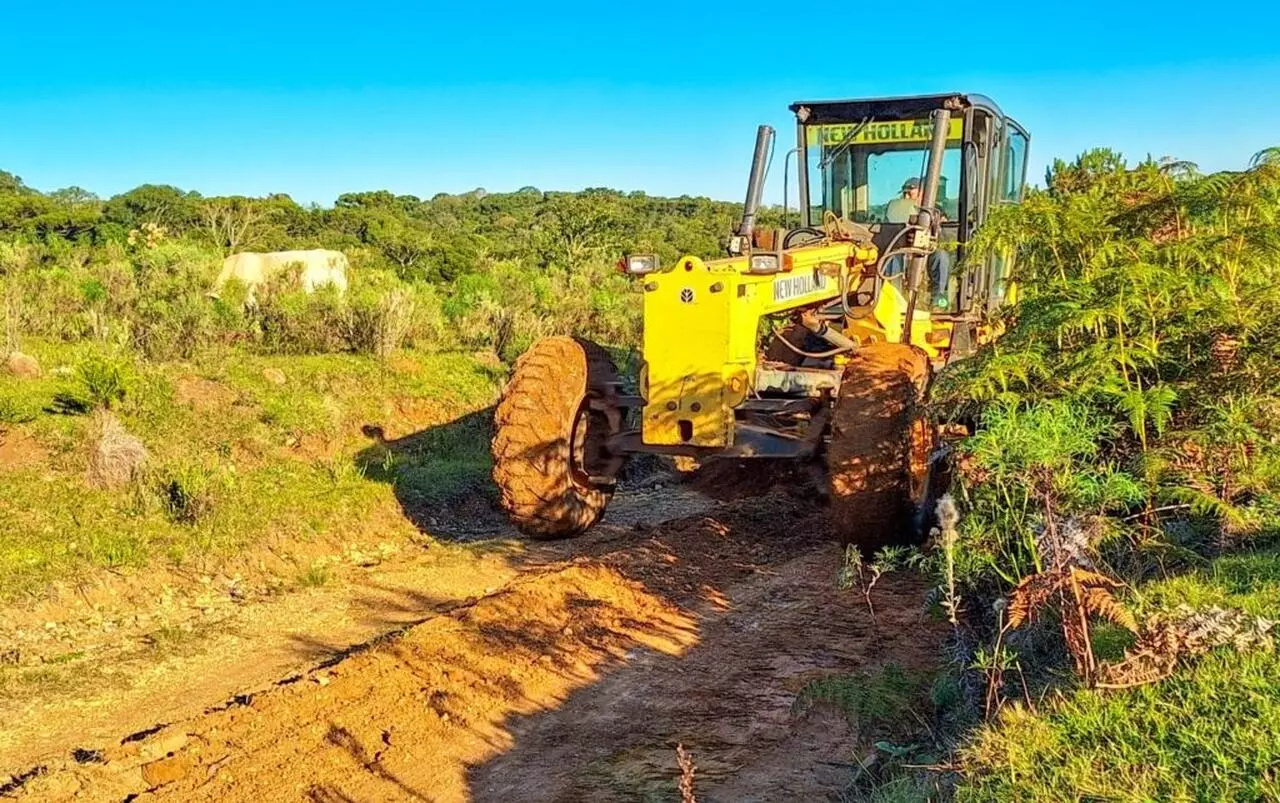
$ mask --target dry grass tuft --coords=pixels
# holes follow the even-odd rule
[[[128,433],[116,417],[107,411],[100,411],[94,415],[89,431],[90,451],[87,475],[87,480],[92,487],[103,489],[118,488],[128,484],[138,478],[149,457],[149,453],[140,439]]]
[[[694,776],[696,767],[691,756],[682,743],[677,745],[676,751],[677,755],[677,762],[681,772],[679,784],[679,789],[681,796],[681,803],[696,803],[696,798],[694,794]]]

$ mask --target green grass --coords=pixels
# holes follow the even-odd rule
[[[876,672],[833,675],[812,681],[797,696],[794,707],[801,708],[816,702],[832,703],[840,708],[865,737],[882,731],[895,732],[917,724],[917,710],[928,704],[928,693],[932,678],[921,673],[909,671],[895,664],[889,664]]]
[[[1221,650],[1178,670],[1174,676],[1157,684],[1119,691],[1074,690],[1043,706],[1037,715],[1021,707],[1008,710],[999,723],[982,730],[964,758],[968,776],[957,792],[958,801],[1091,800],[1280,800],[1280,656],[1275,651],[1246,653]],[[1273,549],[1221,557],[1195,573],[1147,584],[1140,589],[1139,607],[1145,612],[1181,605],[1234,607],[1272,619],[1280,619],[1280,551]]]
[[[174,561],[234,555],[261,542],[306,542],[317,538],[404,537],[417,532],[400,507],[416,497],[433,506],[482,486],[488,473],[487,432],[477,416],[494,401],[501,376],[464,354],[404,353],[387,362],[355,355],[267,356],[225,349],[185,363],[130,362],[128,392],[120,398],[110,381],[94,379],[127,430],[142,439],[151,455],[144,477],[128,488],[97,491],[86,484],[88,416],[55,412],[53,399],[81,382],[75,368],[100,351],[93,346],[35,342],[23,345],[43,363],[45,377],[23,381],[0,372],[0,426],[33,438],[42,453],[37,460],[0,472],[0,600],[38,591],[43,585],[89,569],[138,567],[158,559]],[[392,427],[416,448],[395,448],[392,473],[371,470],[369,456],[382,448],[361,432],[369,424]],[[286,383],[277,385],[263,374],[268,368],[284,372]],[[193,385],[203,394],[190,404]]]
[[[297,583],[300,588],[317,588],[325,586],[331,580],[331,572],[327,566],[319,563],[311,564],[305,571],[299,573]]]
[[[404,503],[417,509],[436,506],[467,495],[493,496],[494,492],[489,479],[492,463],[489,447],[491,435],[491,411],[485,409],[458,419],[446,426],[426,431],[381,447],[366,450],[358,457],[360,468],[371,478],[395,484]]]

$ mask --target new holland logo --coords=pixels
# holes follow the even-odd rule
[[[784,302],[826,288],[827,277],[815,269],[812,273],[801,274],[779,277],[773,281],[773,298],[775,302]]]
[[[695,294],[693,288],[685,287],[680,291],[679,298],[682,303],[690,304],[694,302],[695,298]]]

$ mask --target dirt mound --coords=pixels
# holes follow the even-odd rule
[[[29,466],[39,464],[48,458],[48,450],[35,438],[19,429],[0,428],[0,473],[20,470]]]
[[[674,607],[608,568],[576,566],[535,576],[473,606],[433,620],[327,669],[320,669],[259,697],[241,700],[196,721],[176,724],[139,740],[128,741],[100,756],[101,763],[33,779],[23,791],[40,799],[115,800],[151,789],[141,800],[278,800],[467,799],[466,769],[512,746],[503,724],[509,718],[555,707],[577,688],[598,680],[602,671],[639,647],[676,655],[695,641],[694,622]],[[164,777],[167,783],[154,788],[147,778]]]
[[[185,376],[178,380],[175,387],[175,401],[179,404],[189,406],[201,413],[230,407],[238,398],[235,391],[221,383],[201,377]]]

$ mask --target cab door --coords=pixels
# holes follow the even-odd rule
[[[1004,133],[1004,120],[980,107],[969,111],[966,127],[963,162],[963,200],[959,224],[957,262],[965,265],[967,247],[986,218],[993,203],[998,196],[998,182]],[[977,263],[968,263],[968,268],[961,273],[957,311],[963,315],[974,311],[975,305],[981,307],[990,281],[990,260]]]
[[[1016,204],[1022,201],[1025,193],[1030,139],[1025,129],[1012,118],[1004,118],[1003,123],[1004,134],[999,149],[999,169],[996,174],[993,199],[995,205]],[[989,256],[986,283],[983,289],[986,311],[990,313],[1005,303],[1016,300],[1008,279],[1013,273],[1015,254],[1011,251],[1005,253],[994,253]]]

